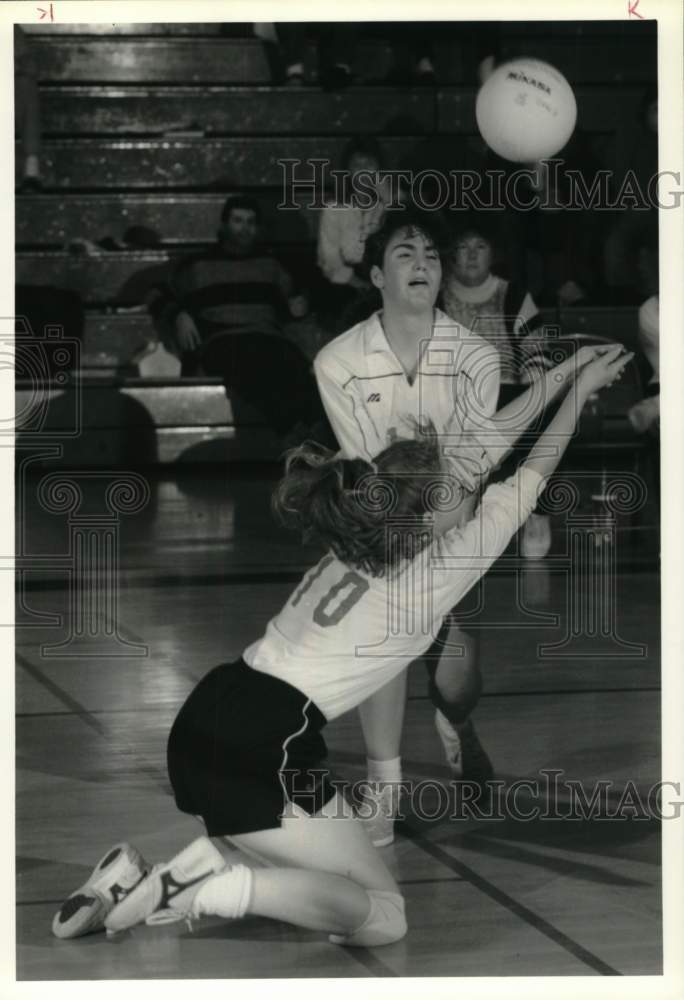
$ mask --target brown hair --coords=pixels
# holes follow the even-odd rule
[[[332,550],[341,562],[379,577],[413,557],[431,541],[432,535],[429,514],[450,502],[455,506],[461,500],[462,486],[443,471],[440,445],[433,426],[420,425],[418,439],[394,441],[371,463],[361,459],[344,459],[320,445],[306,443],[288,453],[285,476],[276,488],[273,498],[274,509],[284,525],[301,532],[306,541],[319,543]]]

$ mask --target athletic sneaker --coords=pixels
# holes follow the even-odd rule
[[[123,900],[145,877],[148,871],[148,865],[137,850],[127,843],[120,843],[111,848],[98,863],[87,881],[64,902],[52,921],[52,931],[59,938],[74,938],[103,929],[106,917],[119,901]]]
[[[384,847],[392,843],[394,839],[394,824],[398,809],[398,804],[396,800],[396,793],[391,783],[371,783],[365,787],[361,797],[362,801],[359,813],[372,844],[376,847]]]
[[[487,790],[487,783],[493,779],[494,773],[492,764],[478,737],[472,720],[468,718],[463,724],[453,726],[438,708],[435,713],[435,725],[444,748],[448,764],[454,777],[464,782],[468,782],[479,787],[481,793]]]
[[[526,559],[540,559],[546,557],[551,547],[552,541],[550,516],[531,513],[522,529],[521,548],[521,556]]]
[[[200,888],[210,878],[224,869],[226,864],[222,855],[207,837],[199,837],[167,863],[155,865],[147,877],[108,914],[105,923],[108,933],[117,933],[144,921],[150,924],[171,922],[184,919],[190,915],[193,900]]]

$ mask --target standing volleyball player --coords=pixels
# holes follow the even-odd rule
[[[320,766],[326,752],[321,730],[325,723],[354,708],[404,670],[430,644],[429,629],[488,571],[534,506],[539,491],[555,467],[587,397],[616,377],[630,356],[619,358],[619,346],[602,354],[585,347],[573,361],[583,367],[573,383],[573,364],[567,361],[545,377],[542,393],[534,386],[502,413],[498,441],[510,446],[550,399],[574,383],[543,436],[513,478],[487,488],[473,517],[478,495],[467,487],[472,480],[429,427],[416,440],[396,441],[370,462],[341,459],[325,449],[303,446],[290,455],[286,476],[276,492],[276,506],[285,521],[328,546],[328,552],[304,578],[261,638],[248,647],[240,660],[213,668],[192,691],[173,724],[168,744],[169,777],[179,809],[201,818],[207,831],[167,863],[147,871],[141,856],[131,845],[119,844],[101,860],[88,882],[67,899],[53,920],[53,933],[65,939],[103,928],[118,932],[143,921],[157,923],[211,915],[237,919],[250,913],[329,933],[333,942],[367,947],[393,943],[406,933],[404,902],[397,883],[369,841],[362,824]],[[262,868],[227,864],[222,849],[227,842],[268,863]],[[386,636],[387,609],[396,606],[399,629]],[[415,602],[416,583],[425,583],[432,602]],[[471,453],[482,455],[479,432],[473,433]],[[443,509],[429,501],[440,496]]]
[[[322,401],[344,457],[372,457],[396,437],[411,433],[407,418],[430,419],[440,433],[448,426],[454,415],[456,375],[466,372],[474,388],[472,420],[484,420],[494,413],[499,393],[499,355],[497,349],[435,308],[442,277],[440,249],[444,237],[433,215],[405,210],[389,212],[382,227],[367,241],[365,260],[371,280],[382,296],[382,309],[327,345],[315,359],[315,370]],[[493,776],[492,766],[478,739],[470,716],[478,701],[482,686],[476,638],[455,625],[442,625],[436,642],[426,657],[430,695],[435,706],[435,723],[453,777],[474,783],[480,793]],[[403,672],[359,708],[367,755],[369,834],[376,847],[391,843],[402,777],[400,747],[406,698],[407,672]]]

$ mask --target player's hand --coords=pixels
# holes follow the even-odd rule
[[[191,352],[200,346],[201,338],[195,322],[189,314],[185,312],[180,312],[177,316],[175,322],[175,338],[179,349],[184,353]]]
[[[587,365],[603,355],[614,351],[615,347],[619,347],[622,345],[612,344],[600,344],[598,345],[590,345],[584,346],[578,349],[569,357],[563,361],[552,370],[552,374],[558,374],[562,375],[564,379],[575,379]]]
[[[626,365],[634,358],[634,352],[625,352],[621,345],[615,345],[592,360],[580,371],[577,380],[578,388],[588,396],[609,385],[619,379]]]

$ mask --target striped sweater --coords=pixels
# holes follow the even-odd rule
[[[259,250],[247,256],[230,256],[218,248],[182,260],[171,277],[166,312],[166,320],[171,322],[179,312],[184,311],[192,315],[204,343],[218,335],[250,333],[280,334],[282,323],[288,319],[287,301],[292,292],[292,280],[276,259]]]

